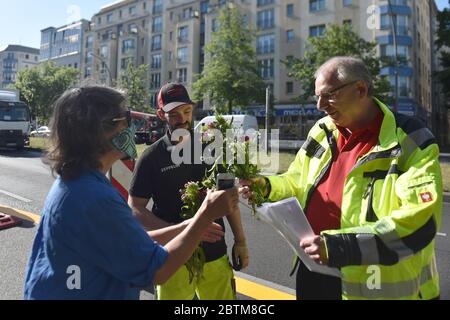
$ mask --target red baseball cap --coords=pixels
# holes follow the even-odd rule
[[[194,105],[194,102],[192,102],[186,89],[182,84],[174,83],[168,83],[162,87],[159,93],[158,98],[158,108],[165,112],[169,112],[174,109],[180,106],[188,104]]]

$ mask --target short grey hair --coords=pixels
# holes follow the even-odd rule
[[[330,71],[335,73],[336,78],[341,82],[346,83],[354,81],[360,80],[364,81],[367,85],[368,89],[368,96],[373,96],[374,90],[372,76],[370,72],[365,64],[362,60],[358,58],[341,56],[342,57],[334,57],[330,59],[320,66],[318,70],[314,74],[315,79],[317,79],[319,75],[326,71]]]

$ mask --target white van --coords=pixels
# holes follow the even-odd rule
[[[258,125],[256,117],[248,115],[223,115],[224,119],[228,121],[234,120],[232,122],[233,128],[247,132],[250,128],[258,132]],[[215,121],[215,116],[207,116],[197,123],[195,127],[195,132],[200,132],[201,127],[205,125],[209,125]]]

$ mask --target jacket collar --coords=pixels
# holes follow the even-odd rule
[[[378,98],[373,97],[375,102],[383,113],[384,115],[380,130],[380,132],[377,145],[374,148],[370,153],[377,152],[381,152],[392,149],[399,145],[399,141],[396,132],[396,123],[394,115],[392,111],[382,102]],[[331,118],[328,116],[319,121],[319,123],[324,123],[327,127],[333,134],[336,140],[337,140],[339,132],[336,126],[333,122]]]

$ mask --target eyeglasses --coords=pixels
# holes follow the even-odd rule
[[[355,83],[360,80],[357,80],[350,82],[337,87],[328,92],[325,92],[319,95],[314,95],[313,98],[314,98],[316,102],[318,102],[320,97],[323,100],[332,101],[336,101],[336,98],[339,91],[344,88]]]
[[[117,118],[113,118],[111,121],[112,123],[117,122],[125,120],[127,120],[127,123],[130,128],[131,124],[131,119],[132,121],[131,114],[131,110],[128,110],[120,114]]]

